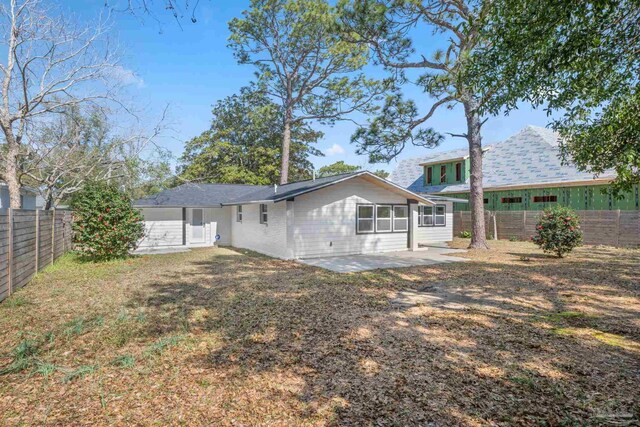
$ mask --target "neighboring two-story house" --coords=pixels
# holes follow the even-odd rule
[[[492,211],[519,210],[540,210],[555,204],[565,205],[577,210],[640,210],[639,189],[637,185],[621,199],[617,200],[603,191],[615,176],[612,171],[594,178],[592,174],[578,171],[573,165],[563,165],[559,156],[558,135],[549,129],[530,126],[504,141],[484,148],[483,163],[483,180],[485,209]],[[470,162],[468,149],[464,148],[400,161],[389,180],[416,193],[428,195],[438,195],[461,199],[469,199]],[[466,203],[454,203],[454,211],[467,211],[471,206]]]

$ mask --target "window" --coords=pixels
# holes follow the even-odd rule
[[[259,209],[260,217],[260,223],[263,224],[267,224],[268,222],[268,209],[266,204],[260,204],[260,211]]]
[[[428,167],[427,170],[427,184],[432,184],[433,178],[433,169],[432,167]]]
[[[462,179],[462,163],[459,162],[455,165],[456,181],[461,181]]]
[[[376,232],[392,232],[392,207],[388,205],[376,205]]]
[[[506,198],[501,198],[501,202],[506,204],[521,203],[522,203],[522,197],[504,197]]]
[[[419,225],[422,226],[432,226],[433,224],[433,207],[431,206],[419,206]]]
[[[357,225],[356,231],[359,233],[374,233],[374,205],[357,205],[357,215],[356,219]]]
[[[533,202],[536,203],[542,203],[553,202],[557,202],[557,196],[553,195],[549,195],[551,196],[534,196],[533,198]]]
[[[408,231],[408,206],[393,206],[393,231]]]
[[[409,230],[409,209],[407,205],[380,204],[381,205],[369,204],[357,205],[356,218],[356,231],[358,234],[367,233],[390,233],[394,232],[405,233]]]
[[[446,166],[444,165],[440,167],[440,182],[442,183],[446,182]]]
[[[243,214],[242,210],[242,206],[237,206],[237,214],[236,218],[237,222],[242,222],[242,216]]]
[[[435,209],[435,225],[438,226],[442,226],[446,225],[446,206],[444,205],[437,205]]]
[[[484,204],[488,204],[489,203],[489,199],[488,198],[484,198],[484,200],[483,198]]]
[[[446,205],[436,205],[435,207],[431,206],[418,206],[418,225],[423,227],[440,226],[446,226]]]

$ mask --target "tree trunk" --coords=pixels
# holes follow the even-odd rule
[[[6,157],[6,162],[4,174],[4,178],[8,187],[10,202],[10,208],[15,209],[21,209],[20,185],[18,177],[18,161],[19,147],[11,130],[11,127],[4,124],[1,125],[4,134],[7,146]]]
[[[481,128],[482,124],[474,100],[463,102],[467,124],[467,137],[469,145],[470,165],[470,202],[472,236],[469,249],[488,249],[488,245],[486,239],[486,235],[484,215],[484,197],[483,188],[482,153]]]
[[[285,112],[283,137],[282,144],[281,162],[280,181],[280,185],[288,183],[289,162],[291,139],[291,129],[292,113],[291,108],[288,107]]]

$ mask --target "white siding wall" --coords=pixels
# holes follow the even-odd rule
[[[295,256],[301,258],[323,256],[394,251],[407,249],[407,233],[356,234],[356,205],[360,203],[391,204],[407,204],[406,198],[360,178],[355,178],[296,198],[294,203],[294,230],[293,235]]]
[[[290,254],[287,248],[287,229],[286,225],[287,219],[287,202],[281,202],[273,204],[268,204],[268,224],[261,224],[259,217],[259,204],[243,205],[243,219],[241,223],[236,221],[236,213],[237,207],[233,207],[232,212],[232,246],[248,249],[276,257],[285,258],[289,258]]]
[[[446,205],[446,213],[445,226],[421,227],[416,227],[416,239],[418,244],[448,241],[453,240],[453,206],[451,202],[437,203]]]
[[[140,210],[144,216],[145,226],[145,237],[140,241],[139,247],[171,246],[175,246],[182,245],[183,241],[182,232],[182,208],[145,208]]]
[[[210,213],[211,217],[210,218],[211,222],[215,222],[217,224],[216,229],[216,233],[220,235],[220,239],[216,243],[220,245],[231,245],[232,241],[231,235],[232,231],[232,214],[234,207],[226,206],[224,207],[211,209]],[[215,232],[212,237],[215,239]]]
[[[144,247],[167,246],[178,246],[183,244],[182,227],[182,208],[145,208],[141,209],[145,222],[145,236],[141,241],[139,246]],[[195,242],[192,238],[192,230],[191,225],[193,208],[187,208],[185,229],[187,246],[210,246],[214,244],[216,233],[222,237],[217,244],[231,245],[231,207],[221,208],[203,208],[204,234],[204,241]]]

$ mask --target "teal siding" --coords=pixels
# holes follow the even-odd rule
[[[510,211],[531,210],[538,211],[554,205],[568,206],[576,210],[640,210],[640,193],[639,186],[635,185],[631,192],[625,194],[623,198],[617,200],[603,190],[607,189],[607,185],[591,186],[563,187],[538,188],[518,190],[484,191],[485,209],[493,211]],[[557,202],[533,202],[534,198],[542,196],[557,196]],[[454,211],[470,211],[469,205],[465,203],[454,203]],[[451,194],[447,193],[442,195],[458,198],[468,199],[469,193],[461,193]],[[521,198],[520,203],[502,203],[503,198],[517,198]]]

